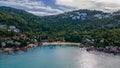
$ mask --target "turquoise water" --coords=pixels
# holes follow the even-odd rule
[[[50,46],[45,46],[34,48],[27,52],[25,52],[21,54],[16,53],[12,55],[0,55],[0,68],[120,68],[120,56],[116,56],[108,54],[101,53],[97,52],[88,52],[84,50],[74,46],[54,46],[48,45]]]

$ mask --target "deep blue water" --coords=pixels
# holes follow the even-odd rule
[[[88,52],[84,50],[74,46],[54,46],[48,45],[50,46],[45,46],[34,48],[30,50],[27,52],[25,52],[21,54],[16,53],[12,55],[0,55],[0,68],[120,68],[120,56],[116,56],[108,54],[101,53],[97,52]]]

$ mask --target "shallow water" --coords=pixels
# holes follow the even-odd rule
[[[48,45],[50,46],[45,46],[34,48],[27,52],[21,53],[23,54],[18,54],[16,53],[12,55],[0,55],[0,68],[120,68],[120,56],[116,56],[108,54],[97,52],[88,52],[84,50],[74,46],[56,46]]]

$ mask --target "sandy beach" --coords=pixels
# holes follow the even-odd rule
[[[70,45],[68,44],[73,45],[80,45],[82,43],[78,43],[68,42],[44,42],[41,44],[46,45],[50,45],[54,44],[52,45],[56,44],[63,45],[65,44]]]

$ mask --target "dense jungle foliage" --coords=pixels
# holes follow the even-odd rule
[[[0,38],[11,37],[18,37],[20,38],[22,34],[24,34],[30,39],[36,39],[39,41],[59,41],[74,42],[78,42],[91,45],[100,46],[107,46],[111,45],[116,46],[120,46],[120,13],[119,11],[112,13],[106,13],[101,11],[89,10],[80,10],[69,12],[63,13],[63,14],[47,16],[36,16],[23,10],[7,7],[1,6],[0,9],[0,25],[12,26],[10,25],[16,26],[16,28],[20,29],[20,33],[8,32],[7,29],[1,29],[0,27]],[[0,40],[1,43],[4,40]],[[23,38],[22,39],[23,41]]]

